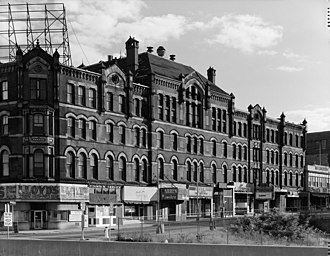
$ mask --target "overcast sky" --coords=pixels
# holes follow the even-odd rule
[[[283,111],[289,122],[300,123],[306,118],[309,132],[330,130],[330,33],[327,27],[327,8],[329,4],[326,0],[181,0],[127,0],[108,1],[74,0],[61,0],[65,3],[73,63],[76,67],[83,61],[85,65],[108,59],[107,55],[111,54],[117,56],[125,54],[125,42],[130,35],[140,41],[140,52],[145,52],[148,45],[157,48],[160,44],[166,48],[167,57],[171,54],[176,54],[176,61],[191,66],[206,76],[206,70],[211,66],[216,69],[216,83],[224,90],[236,96],[236,107],[246,111],[249,104],[258,104],[266,109],[269,116],[277,119]],[[3,35],[0,39],[2,44],[4,39]]]

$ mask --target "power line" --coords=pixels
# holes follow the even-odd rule
[[[82,52],[85,57],[88,64],[90,64],[88,59],[82,47],[76,34],[72,24],[69,18],[69,17],[68,15],[68,20],[70,24],[75,37]]]

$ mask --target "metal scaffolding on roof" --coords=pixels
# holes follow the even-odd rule
[[[0,54],[1,62],[6,61],[14,61],[16,56],[16,51],[19,46],[24,53],[25,53],[34,48],[37,40],[41,43],[38,44],[48,53],[52,55],[56,48],[60,56],[60,62],[65,65],[72,66],[72,62],[66,18],[66,11],[63,3],[31,4],[27,3],[23,4],[9,4],[7,5],[0,5]],[[7,23],[7,29],[4,29],[4,24]]]

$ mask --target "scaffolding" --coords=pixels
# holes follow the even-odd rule
[[[66,20],[66,11],[63,3],[31,4],[27,3],[23,4],[9,4],[7,5],[0,5],[0,61],[15,61],[17,47],[20,47],[24,54],[35,47],[34,46],[39,40],[39,45],[48,53],[51,55],[57,50],[60,55],[60,62],[65,65],[72,66],[72,62],[70,48],[68,32]],[[7,23],[7,29],[5,29]]]

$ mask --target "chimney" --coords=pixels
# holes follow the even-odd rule
[[[147,47],[147,51],[148,53],[152,53],[153,52],[153,48],[154,47],[151,46]]]
[[[113,60],[113,56],[111,55],[106,56],[108,57],[108,62],[111,62]]]
[[[138,67],[138,55],[139,41],[135,40],[135,38],[130,37],[126,42],[126,63],[128,71],[131,71],[134,75]]]
[[[213,67],[209,67],[209,69],[207,71],[207,76],[209,81],[215,84],[216,75],[216,71]]]
[[[158,56],[163,57],[165,55],[165,51],[166,51],[164,47],[163,46],[159,46],[157,49],[157,52]]]
[[[170,56],[170,60],[174,61],[175,60],[175,56],[177,56],[173,54],[171,55]]]

